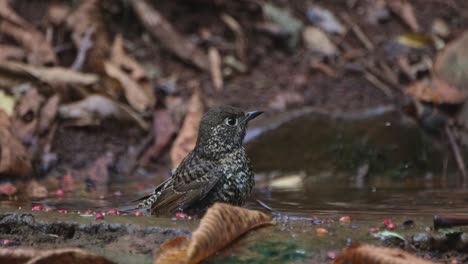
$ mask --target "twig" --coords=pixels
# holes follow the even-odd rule
[[[373,74],[367,70],[366,70],[364,74],[364,77],[377,88],[388,97],[391,98],[395,97],[394,96],[391,90],[391,88],[381,81]]]
[[[269,206],[265,203],[262,201],[257,199],[256,201],[260,206],[269,211],[276,214],[281,215],[282,215],[281,212],[278,211]]]
[[[351,29],[356,36],[362,43],[366,49],[370,51],[374,50],[374,45],[366,35],[363,31],[352,19],[348,14],[344,13],[340,15],[344,21],[350,25],[351,25]]]
[[[78,71],[82,68],[86,59],[86,55],[88,51],[93,45],[92,36],[95,31],[95,26],[88,28],[85,32],[81,37],[81,40],[77,34],[78,33],[74,33],[72,37],[75,39],[74,43],[79,43],[78,52],[76,57],[71,67],[71,69]]]
[[[222,68],[221,61],[221,55],[220,55],[218,50],[214,47],[210,47],[208,51],[208,56],[210,64],[210,69],[212,80],[214,86],[217,91],[221,91],[223,88],[223,76],[221,66]]]
[[[459,169],[462,174],[463,178],[463,185],[466,186],[468,182],[468,176],[466,172],[465,165],[458,145],[455,140],[451,130],[448,126],[445,126],[445,131],[449,140],[449,142],[456,160]]]

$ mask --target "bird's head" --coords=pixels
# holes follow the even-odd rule
[[[216,156],[221,154],[230,152],[235,149],[241,147],[245,134],[248,122],[263,113],[262,111],[244,112],[238,108],[230,106],[220,106],[211,109],[205,113],[201,120],[199,128],[199,132],[197,141],[196,150],[204,153],[204,154]]]

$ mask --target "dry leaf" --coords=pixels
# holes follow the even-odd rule
[[[15,100],[14,96],[9,95],[0,90],[0,110],[3,110],[9,116],[11,116],[13,114],[15,105]]]
[[[247,232],[258,227],[273,224],[271,217],[261,212],[221,203],[217,203],[210,207],[202,219],[198,228],[194,231],[190,240],[183,237],[177,237],[163,244],[155,258],[154,263],[162,264],[163,263],[188,263],[193,264],[198,263],[222,249]]]
[[[162,151],[167,147],[175,132],[176,127],[172,118],[168,110],[166,109],[158,109],[154,111],[153,120],[153,130],[155,134],[155,138],[153,146],[147,150],[142,159],[142,163],[148,163],[151,158],[158,158]]]
[[[35,65],[45,65],[56,64],[57,59],[50,43],[46,40],[45,36],[32,25],[18,15],[9,5],[7,0],[1,0],[0,3],[0,26],[0,32],[12,38],[24,48],[28,54],[28,62]]]
[[[141,86],[116,65],[108,61],[104,63],[105,69],[106,74],[110,77],[116,79],[120,84],[124,91],[126,97],[130,105],[136,110],[140,112],[143,112],[149,109],[153,105],[154,101],[151,100],[151,97],[146,94]]]
[[[433,262],[419,258],[399,249],[393,248],[387,248],[377,247],[369,245],[358,245],[346,248],[338,258],[334,262],[334,264],[343,264],[347,263],[360,264],[433,264]]]
[[[60,98],[58,94],[55,94],[47,100],[41,110],[40,115],[38,130],[39,134],[41,134],[47,131],[55,119],[56,115],[57,115],[60,101]]]
[[[99,77],[94,74],[83,73],[60,67],[40,67],[17,62],[5,61],[0,64],[0,75],[6,75],[6,77],[13,77],[17,79],[20,78],[22,83],[29,80],[37,80],[48,84],[52,86],[56,86],[61,84],[89,86],[95,84],[99,81]]]
[[[63,248],[65,249],[43,250],[43,251],[32,249],[0,249],[0,263],[35,264],[60,264],[64,263],[71,264],[92,263],[99,264],[111,264],[115,263],[105,258],[83,250],[75,248]]]
[[[99,73],[103,73],[103,63],[107,58],[109,53],[110,47],[106,30],[103,21],[99,4],[102,1],[96,0],[82,0],[77,9],[73,11],[67,19],[66,24],[73,32],[73,40],[76,47],[80,50],[85,49],[83,42],[91,32],[92,34],[91,40],[92,44],[87,55],[86,61],[86,65],[95,72]],[[81,57],[86,55],[81,52]]]
[[[123,43],[123,39],[121,34],[118,34],[115,38],[113,44],[112,43],[111,59],[110,59],[112,63],[120,67],[125,69],[125,71],[129,73],[132,79],[136,81],[142,80],[147,78],[146,74],[142,66],[133,58],[127,55],[124,50]]]
[[[173,168],[176,168],[185,157],[195,146],[198,134],[198,129],[200,121],[203,115],[204,108],[203,103],[200,96],[200,94],[197,90],[192,96],[189,103],[184,121],[179,133],[172,146],[170,153]]]
[[[89,121],[97,119],[102,119],[114,117],[115,119],[124,121],[128,120],[136,122],[143,130],[148,130],[148,126],[140,116],[127,106],[118,103],[102,95],[90,95],[84,99],[70,104],[64,104],[59,107],[59,114],[61,118],[76,119],[80,119]]]
[[[452,86],[442,79],[435,78],[431,80],[423,80],[413,83],[406,87],[405,93],[410,95],[421,101],[434,103],[437,104],[460,104],[464,103],[466,99],[466,95],[460,90],[456,87]]]
[[[150,32],[165,48],[173,53],[181,59],[192,64],[197,67],[207,72],[210,72],[210,64],[205,53],[174,29],[170,22],[165,19],[159,12],[149,5],[147,1],[143,0],[132,0],[131,3],[134,10],[137,15],[148,32]]]
[[[11,124],[7,115],[4,111],[0,110],[0,177],[22,177],[30,175],[32,172],[32,167],[31,162],[25,149],[23,145],[14,137],[10,131]]]
[[[391,10],[403,20],[403,22],[409,26],[413,32],[419,32],[420,28],[419,24],[415,15],[414,9],[412,5],[409,1],[405,0],[388,0],[387,4]]]
[[[21,142],[28,143],[32,143],[34,138],[37,136],[37,131],[40,113],[40,108],[44,100],[44,96],[40,95],[36,87],[30,85],[27,90],[24,94],[19,100],[16,105],[14,117],[12,124],[12,130],[15,131],[15,137],[19,139]]]

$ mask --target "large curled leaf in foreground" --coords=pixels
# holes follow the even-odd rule
[[[355,245],[349,247],[345,249],[341,255],[335,260],[334,264],[342,264],[346,263],[361,264],[426,264],[432,264],[434,263],[417,257],[399,249],[393,248],[387,248],[379,247],[368,245]]]
[[[184,237],[177,237],[164,243],[155,257],[154,263],[160,264],[169,263],[184,263],[194,264],[200,262],[231,243],[236,239],[248,231],[258,227],[273,224],[271,217],[259,211],[252,210],[221,203],[217,203],[208,209],[207,213],[202,219],[198,228],[194,232],[190,240]]]

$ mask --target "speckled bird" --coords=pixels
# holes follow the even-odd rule
[[[192,151],[185,157],[172,176],[159,185],[152,194],[140,199],[139,209],[148,209],[153,214],[172,214],[179,211],[190,212],[203,212],[216,202],[222,202],[240,206],[244,204],[251,192],[254,185],[254,174],[249,160],[243,146],[243,140],[245,136],[248,122],[261,114],[261,111],[257,111],[244,113],[241,109],[230,106],[219,106],[211,109],[203,115],[200,123],[196,145]]]

